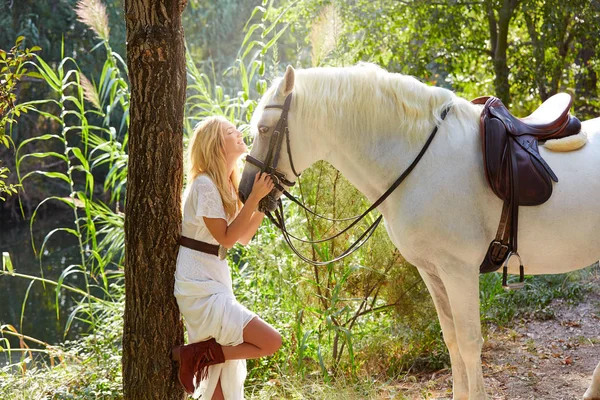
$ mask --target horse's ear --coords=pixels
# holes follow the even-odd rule
[[[295,77],[295,72],[294,68],[290,65],[288,65],[284,76],[279,85],[278,90],[278,94],[283,97],[287,97],[292,91],[294,87]]]

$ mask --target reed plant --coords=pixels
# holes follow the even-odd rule
[[[9,254],[4,254],[1,274],[30,281],[30,287],[37,284],[54,287],[57,318],[63,295],[75,296],[78,300],[64,324],[64,338],[75,323],[86,328],[84,336],[75,343],[50,344],[20,333],[14,324],[6,324],[0,327],[2,351],[9,353],[10,363],[0,369],[0,397],[28,396],[32,393],[59,393],[97,398],[97,381],[87,379],[97,374],[117,377],[107,387],[111,398],[119,398],[120,365],[123,301],[124,215],[121,211],[125,197],[128,154],[129,94],[126,63],[110,46],[108,20],[101,2],[94,0],[80,0],[76,10],[80,20],[96,32],[99,42],[91,51],[105,51],[106,57],[101,74],[96,80],[83,76],[75,58],[64,56],[58,65],[49,65],[40,56],[27,63],[52,90],[52,97],[19,104],[17,110],[26,110],[52,122],[59,129],[23,141],[16,148],[16,166],[19,183],[26,190],[29,181],[36,176],[62,182],[62,192],[46,197],[35,207],[30,217],[31,245],[43,266],[45,250],[50,242],[60,235],[71,235],[77,240],[80,256],[78,262],[67,266],[56,280],[45,278],[42,267],[38,276],[22,274],[13,268]],[[190,133],[192,122],[210,114],[225,115],[237,124],[246,124],[259,96],[266,90],[264,57],[287,28],[275,22],[269,22],[265,16],[274,11],[271,4],[257,8],[253,12],[242,47],[247,49],[226,74],[239,77],[241,90],[226,92],[215,81],[197,68],[188,53],[187,62],[190,82],[185,134]],[[34,242],[34,231],[41,208],[49,206],[67,206],[72,212],[72,223],[66,226],[58,226],[46,233],[41,243]],[[49,171],[39,167],[39,160],[53,160],[54,170]],[[73,284],[75,275],[83,278],[82,288]],[[8,337],[17,337],[20,345],[12,347]],[[53,150],[36,152],[42,142]],[[36,354],[43,355],[41,364],[36,362]],[[70,382],[67,386],[57,383],[65,379]],[[98,195],[99,180],[103,189]],[[21,320],[27,316],[22,311]],[[23,301],[27,302],[28,290]]]
[[[3,325],[0,330],[3,335],[19,337],[19,348],[11,348],[9,340],[2,340],[3,351],[22,354],[1,370],[7,382],[15,382],[8,378],[17,369],[24,377],[36,370],[39,377],[52,374],[34,361],[33,352],[42,354],[44,362],[73,365],[73,371],[89,367],[89,361],[104,369],[106,355],[114,355],[120,365],[120,344],[114,333],[122,331],[123,277],[123,214],[120,210],[120,203],[124,196],[126,179],[129,97],[126,66],[121,57],[112,50],[109,43],[107,19],[90,17],[103,10],[97,1],[83,0],[78,3],[78,17],[96,31],[100,40],[93,50],[103,49],[107,54],[100,78],[91,81],[82,74],[75,59],[63,56],[62,61],[56,65],[48,65],[39,55],[26,63],[52,90],[51,98],[26,102],[19,105],[47,120],[58,129],[23,141],[16,148],[16,171],[20,185],[26,190],[28,183],[35,175],[61,182],[61,191],[45,198],[37,205],[30,216],[31,244],[40,261],[40,276],[20,274],[8,263],[4,263],[1,273],[20,279],[26,279],[35,284],[53,287],[55,292],[55,308],[58,319],[62,296],[70,295],[77,299],[64,324],[64,338],[76,322],[86,333],[80,342],[58,345],[46,343],[20,334],[12,323]],[[45,279],[43,270],[44,256],[47,245],[58,235],[73,236],[79,246],[79,262],[66,266],[57,280]],[[72,223],[65,226],[58,226],[46,233],[41,243],[35,243],[33,233],[41,207],[51,207],[51,203],[70,209],[72,213]],[[39,160],[53,160],[55,168],[51,171],[39,168]],[[103,178],[103,195],[97,196],[97,177]],[[5,393],[18,393],[18,388],[4,386]],[[103,334],[108,326],[111,330],[109,343]],[[51,151],[36,151],[42,142]],[[84,284],[75,285],[77,276]],[[28,290],[23,301],[27,302]],[[26,211],[21,207],[24,218]],[[80,373],[74,377],[86,376]]]

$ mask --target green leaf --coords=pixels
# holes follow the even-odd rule
[[[249,39],[250,39],[254,31],[259,28],[263,28],[264,30],[264,25],[262,24],[255,24],[251,26],[244,39],[240,48],[244,48],[244,47]]]
[[[8,252],[2,252],[2,269],[3,271],[7,271],[11,274],[14,273],[14,270],[10,255]]]
[[[35,282],[35,280],[31,280],[26,291],[22,304],[21,308],[20,325],[20,330],[23,331],[23,320],[25,312],[25,306],[26,306],[31,287],[32,287]]]
[[[290,24],[286,25],[267,43],[261,51],[262,56],[263,55],[266,54],[267,50],[277,41],[286,30],[289,25]]]
[[[81,163],[84,166],[85,170],[89,170],[89,165],[87,160],[79,148],[75,147],[68,148],[68,150],[72,152],[77,158]]]
[[[28,177],[33,174],[37,174],[49,177],[50,178],[57,179],[61,179],[69,184],[71,183],[71,182],[69,178],[66,174],[58,172],[43,171],[39,170],[35,170],[28,173],[21,179],[21,182],[25,180]]]
[[[61,136],[52,134],[45,134],[40,136],[30,138],[25,140],[21,143],[17,149],[17,157],[21,148],[28,143],[35,141],[41,140],[58,139],[62,141],[64,140]]]
[[[33,225],[36,219],[37,213],[41,206],[47,202],[51,200],[57,200],[62,202],[66,204],[73,209],[76,208],[74,199],[66,197],[51,196],[44,199],[38,204],[34,210],[30,219],[30,226],[31,242],[33,251],[37,254],[34,241],[33,230]]]
[[[35,64],[39,71],[42,76],[51,87],[57,92],[61,92],[61,81],[49,65],[40,57],[36,55],[39,65]]]
[[[59,158],[64,161],[66,162],[68,161],[67,157],[63,154],[58,153],[54,152],[40,152],[38,153],[29,153],[20,158],[20,162],[22,162],[25,158],[30,157],[38,158],[55,157]]]
[[[260,6],[256,6],[253,10],[249,18],[248,17],[248,21],[244,27],[243,30],[244,31],[246,30],[247,26],[256,14],[256,13],[261,12],[264,14],[266,11],[266,9],[265,8]],[[243,48],[243,45],[242,46]]]
[[[39,73],[34,71],[30,71],[23,75],[28,76],[34,78],[40,79],[44,79],[44,77]]]
[[[247,56],[247,55],[252,49],[255,45],[259,45],[264,47],[264,43],[260,41],[256,40],[252,40],[248,45],[246,49],[240,58],[243,59]]]
[[[81,273],[85,274],[86,272],[84,268],[81,265],[77,264],[75,265],[71,265],[64,269],[59,278],[56,285],[55,290],[55,303],[56,317],[59,321],[59,309],[60,311],[59,302],[59,295],[62,288],[63,284],[65,278],[72,274]]]
[[[329,373],[326,368],[321,349],[320,343],[317,349],[317,352],[319,363],[321,370],[321,372],[325,381],[326,382],[330,382],[331,379]]]
[[[65,327],[64,336],[65,338],[70,329],[73,320],[80,311],[86,307],[86,305],[84,304],[80,304],[71,312],[68,318]]]
[[[60,232],[66,232],[78,238],[80,237],[79,233],[75,230],[70,228],[60,227],[61,228],[56,228],[52,230],[45,235],[43,242],[40,248],[40,254],[44,254],[44,249],[48,241],[55,233]]]

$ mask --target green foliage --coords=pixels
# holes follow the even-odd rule
[[[195,122],[208,115],[222,115],[239,125],[246,133],[252,112],[257,103],[256,99],[262,95],[267,88],[265,73],[275,74],[275,69],[267,70],[266,66],[268,62],[266,55],[270,51],[276,51],[277,41],[285,31],[287,27],[279,24],[279,17],[274,18],[274,21],[269,21],[273,12],[272,7],[255,6],[251,14],[250,18],[243,31],[244,35],[238,55],[231,67],[227,68],[219,78],[227,82],[235,77],[236,84],[224,85],[218,79],[213,65],[212,75],[199,68],[192,51],[187,50],[188,92],[186,108],[187,115],[186,122],[186,131],[190,133]],[[276,68],[275,64],[270,68]]]
[[[599,19],[600,1],[530,1],[504,2],[489,0],[479,2],[459,1],[444,2],[429,0],[396,1],[392,0],[356,0],[348,1],[307,0],[294,5],[293,11],[286,16],[299,36],[306,38],[302,46],[311,46],[314,50],[323,31],[334,38],[335,45],[324,59],[312,60],[312,64],[345,65],[363,61],[373,62],[391,71],[414,75],[426,82],[451,89],[467,99],[487,94],[494,94],[504,99],[504,84],[506,84],[506,102],[520,116],[532,111],[539,103],[558,91],[569,91],[575,98],[575,113],[584,119],[597,116],[599,108],[597,75],[600,71],[595,55],[600,49],[600,41],[595,31]],[[327,18],[325,24],[316,16],[329,14],[333,7],[337,18]],[[502,18],[507,18],[508,29],[501,28]]]
[[[34,72],[28,72],[26,66],[26,62],[33,57],[34,52],[41,50],[39,47],[35,46],[31,48],[19,49],[25,37],[21,36],[16,39],[15,45],[8,52],[0,49],[0,143],[7,148],[14,144],[9,135],[6,134],[6,128],[7,124],[12,130],[13,123],[16,123],[15,117],[20,117],[21,113],[27,113],[32,107],[16,103],[16,95],[14,92],[17,85],[25,76],[34,77],[38,75]],[[9,195],[17,193],[17,188],[21,185],[6,184],[4,180],[8,178],[9,169],[5,167],[0,167],[0,200],[4,201],[3,192]]]
[[[553,299],[566,299],[572,302],[581,301],[591,288],[589,281],[591,270],[582,270],[567,274],[559,275],[525,276],[525,286],[522,290],[514,291],[505,291],[501,285],[502,275],[498,273],[482,275],[480,279],[480,295],[482,322],[502,326],[507,326],[522,318],[550,319],[554,316],[549,306]]]
[[[74,58],[66,57],[57,65],[50,65],[40,57],[26,63],[37,70],[36,75],[49,86],[53,94],[50,99],[25,102],[18,105],[49,120],[60,128],[59,133],[44,133],[21,142],[16,151],[16,164],[19,183],[23,185],[36,175],[60,181],[66,190],[47,197],[40,202],[31,215],[32,245],[39,255],[41,263],[47,245],[55,236],[67,234],[76,238],[80,254],[79,262],[67,266],[56,281],[40,277],[20,274],[8,268],[1,273],[32,281],[30,287],[38,282],[55,288],[55,307],[59,318],[60,298],[68,292],[78,300],[64,324],[65,337],[74,324],[85,327],[86,333],[80,341],[56,347],[19,334],[15,328],[8,325],[2,327],[2,335],[17,335],[21,338],[19,348],[13,350],[7,340],[2,343],[2,350],[10,352],[22,352],[19,361],[3,369],[2,374],[7,375],[17,367],[26,379],[20,381],[11,379],[2,389],[9,393],[18,393],[22,381],[26,386],[25,399],[29,390],[38,393],[46,390],[63,398],[88,398],[111,397],[120,391],[120,339],[122,330],[123,284],[123,215],[119,210],[119,201],[123,197],[126,177],[126,153],[129,100],[129,90],[120,68],[125,66],[120,56],[113,52],[106,37],[100,43],[106,50],[106,60],[97,84],[83,76]],[[69,207],[73,214],[72,225],[56,227],[46,234],[41,244],[33,242],[33,231],[40,207],[50,204]],[[60,368],[50,370],[34,361],[28,341],[44,347],[35,351],[49,357],[52,364],[55,356],[61,361]],[[34,169],[26,173],[21,173],[30,160],[53,159],[58,167],[55,171]],[[104,188],[109,194],[110,204],[106,204],[95,196],[95,175],[99,169],[105,176]],[[50,143],[56,151],[30,152],[31,144]],[[83,278],[82,288],[71,284],[73,277]],[[45,380],[51,374],[55,380]],[[95,366],[90,368],[89,362],[94,362]]]
[[[195,44],[191,49],[191,56],[203,73],[211,73],[214,69],[219,75],[234,63],[244,36],[243,30],[248,18],[256,8],[266,6],[262,0],[220,0],[208,2],[197,0],[190,0],[187,8],[182,17],[188,43]],[[232,79],[229,86],[238,84],[237,80]],[[260,24],[254,24],[256,28]]]
[[[4,349],[13,352],[22,352],[24,357],[21,362],[0,368],[0,399],[26,400],[41,398],[90,400],[95,399],[122,399],[121,354],[121,339],[123,327],[124,295],[122,288],[114,288],[115,301],[99,305],[102,322],[95,327],[93,333],[78,340],[55,345],[41,343],[45,349],[41,351],[47,363],[36,362],[36,349]],[[8,326],[2,326],[2,331],[5,336],[8,330]],[[23,337],[24,340],[36,343],[34,338]],[[102,348],[102,353],[97,352],[98,347]]]
[[[38,45],[43,49],[40,54],[48,64],[59,63],[65,53],[77,59],[84,69],[84,74],[91,76],[99,73],[97,68],[102,66],[104,55],[98,52],[90,51],[96,42],[94,32],[87,26],[79,22],[74,8],[79,0],[65,0],[54,2],[31,0],[20,0],[16,1],[0,1],[0,48],[8,48],[15,37],[24,36],[24,44],[28,47]],[[119,54],[125,54],[125,22],[123,16],[124,11],[123,0],[102,1],[106,8],[106,12],[111,21],[111,47]]]
[[[10,171],[8,168],[4,167],[0,167],[0,193],[5,193],[9,195],[15,194],[18,193],[17,187],[20,185],[9,184],[6,184],[4,180],[8,178],[8,174]],[[6,198],[0,195],[0,200],[5,202]]]
[[[20,274],[7,265],[2,273],[56,289],[55,308],[60,308],[59,296],[68,293],[79,300],[64,324],[66,333],[76,322],[89,328],[79,340],[54,346],[22,335],[11,325],[2,326],[2,335],[20,337],[20,348],[9,348],[7,339],[0,339],[2,349],[20,355],[18,361],[0,370],[0,397],[23,398],[39,394],[56,398],[121,398],[121,344],[123,301],[123,215],[120,211],[127,183],[129,100],[126,65],[105,36],[96,47],[104,58],[90,81],[81,70],[95,71],[81,53],[81,42],[70,37],[63,43],[64,50],[78,46],[77,58],[63,56],[72,52],[62,50],[55,63],[42,56],[29,63],[49,88],[44,100],[24,101],[17,105],[45,119],[52,128],[17,144],[17,171],[20,183],[29,184],[35,175],[62,185],[35,208],[31,220],[32,231],[41,207],[66,206],[73,212],[72,225],[54,227],[40,243],[32,243],[40,255],[56,235],[70,235],[79,242],[80,260],[65,268],[58,280]],[[265,222],[249,246],[238,246],[229,254],[237,299],[283,333],[283,347],[275,356],[248,361],[247,395],[252,398],[373,398],[395,396],[384,385],[412,371],[433,371],[449,367],[449,360],[432,302],[415,268],[405,262],[380,227],[364,248],[341,262],[315,268],[303,263],[290,251],[274,226]],[[208,115],[224,115],[244,130],[247,141],[250,117],[269,80],[281,74],[285,59],[301,65],[343,65],[362,60],[373,61],[391,70],[419,75],[431,83],[452,87],[465,96],[494,86],[487,44],[489,38],[484,15],[484,3],[397,2],[392,0],[335,2],[314,0],[288,2],[223,0],[209,4],[192,0],[184,18],[189,44],[187,54],[188,83],[185,129],[188,136],[196,122]],[[522,316],[549,316],[547,305],[554,298],[580,299],[586,286],[571,278],[528,278],[526,291],[506,294],[500,287],[498,274],[483,275],[480,286],[483,321],[505,325]],[[367,201],[331,167],[322,162],[305,172],[294,193],[321,214],[336,218],[358,214],[368,206]],[[312,238],[329,236],[345,225],[314,219],[287,202],[284,211],[297,236]],[[304,254],[315,260],[331,259],[363,232],[366,226],[361,226],[327,244],[298,246]],[[546,7],[530,17],[546,42],[560,35],[545,28],[559,23],[559,4],[555,15]],[[524,97],[535,94],[532,63],[524,69],[514,69],[517,92]],[[522,44],[515,52],[524,59],[533,52],[531,45],[522,43],[528,34],[525,17],[520,14],[510,40]],[[54,160],[53,170],[33,166],[38,160]],[[550,45],[545,61],[556,66],[556,53]],[[83,277],[83,288],[72,285],[68,279],[74,276]],[[50,367],[34,361],[36,351],[43,354]],[[565,79],[579,79],[569,72],[560,75]],[[115,12],[117,2],[109,4],[108,13]],[[574,52],[564,59],[572,63]]]
[[[378,229],[370,241],[360,250],[342,261],[317,268],[301,262],[290,250],[272,224],[263,224],[255,240],[240,250],[240,265],[234,280],[238,299],[284,332],[284,348],[269,361],[249,360],[250,372],[248,380],[250,385],[271,375],[277,365],[279,375],[313,379],[317,377],[330,384],[342,380],[357,383],[375,375],[396,376],[411,368],[430,370],[448,362],[439,327],[435,322],[435,310],[416,269],[405,262],[391,243],[383,229]],[[367,201],[334,170],[323,162],[304,172],[296,194],[319,213],[332,218],[341,218],[360,213],[367,205]],[[296,209],[294,204],[286,204],[286,217],[296,236],[314,238],[328,237],[346,224],[317,220]],[[336,239],[313,247],[297,243],[303,253],[314,260],[327,260],[338,254],[367,228],[359,225],[355,230]]]

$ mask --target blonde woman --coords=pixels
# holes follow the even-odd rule
[[[237,242],[246,245],[254,235],[265,215],[257,210],[258,202],[272,190],[273,182],[267,174],[255,176],[254,188],[243,206],[238,197],[239,174],[237,168],[237,160],[248,151],[240,133],[232,123],[221,117],[208,117],[196,127],[189,148],[189,184],[184,195],[182,232],[175,276],[175,295],[181,312],[185,320],[189,344],[174,347],[173,358],[179,362],[179,380],[189,394],[197,390],[202,399],[243,399],[243,385],[246,375],[246,359],[263,357],[274,353],[281,347],[281,336],[276,330],[238,302],[233,294],[230,270],[223,253]]]

